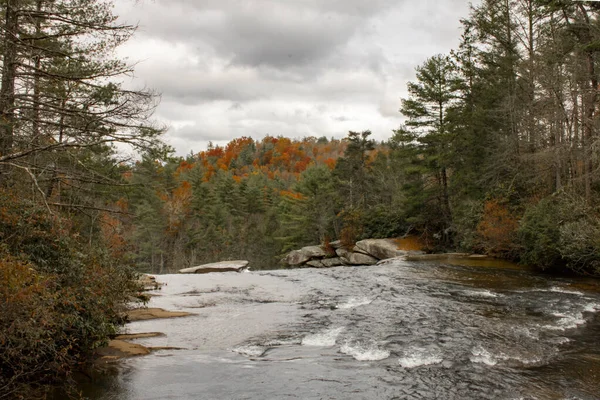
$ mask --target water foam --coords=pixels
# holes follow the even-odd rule
[[[475,297],[492,298],[496,298],[499,296],[498,294],[488,290],[483,290],[479,291],[473,290],[465,290],[463,293],[469,296]]]
[[[550,293],[551,292],[554,292],[567,294],[571,294],[581,296],[585,295],[582,292],[570,290],[556,286],[549,288]]]
[[[430,350],[423,348],[413,348],[405,354],[405,356],[399,359],[399,364],[404,368],[413,368],[422,366],[426,366],[438,364],[442,362],[443,358],[439,352],[434,350]]]
[[[313,334],[308,335],[303,338],[301,344],[305,346],[309,346],[330,347],[335,345],[337,338],[345,328],[343,326],[338,328],[330,329],[319,333]]]
[[[244,346],[239,346],[232,349],[232,351],[233,351],[239,354],[250,357],[259,357],[263,356],[268,349],[268,348],[260,346],[254,345],[242,345]]]
[[[493,366],[497,365],[501,361],[506,361],[513,360],[525,365],[538,363],[542,360],[538,357],[527,358],[516,356],[512,356],[502,353],[494,354],[487,350],[481,346],[477,346],[471,350],[472,355],[470,357],[470,361],[474,363],[480,363],[485,364],[489,366]]]
[[[384,349],[381,349],[374,345],[362,346],[364,345],[356,344],[345,343],[339,350],[344,354],[350,355],[355,359],[359,361],[378,361],[386,359],[390,356],[390,352]]]
[[[481,363],[485,364],[489,366],[495,366],[498,362],[498,358],[487,350],[481,346],[477,346],[471,350],[472,355],[470,357],[471,362],[476,363]]]
[[[340,304],[336,306],[336,308],[341,309],[349,309],[365,305],[371,304],[373,300],[370,299],[365,297],[361,298],[353,298],[355,297],[351,298],[345,303]]]
[[[562,331],[575,328],[586,323],[586,321],[583,317],[583,315],[581,312],[577,312],[571,315],[557,313],[553,313],[552,315],[560,318],[556,323],[556,325],[546,325],[542,327],[549,330],[557,330]]]

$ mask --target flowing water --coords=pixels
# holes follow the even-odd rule
[[[392,260],[373,267],[350,267],[197,275],[158,275],[157,280],[166,284],[151,301],[150,306],[192,312],[197,315],[184,318],[134,322],[127,327],[130,332],[163,332],[167,336],[137,340],[143,345],[178,347],[183,349],[159,351],[147,356],[124,361],[114,374],[100,378],[85,388],[85,394],[96,400],[125,399],[417,399],[600,399],[600,292],[596,284],[577,280],[550,278],[517,269],[452,265],[439,262],[409,262]]]

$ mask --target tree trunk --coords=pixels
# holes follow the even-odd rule
[[[18,15],[17,10],[18,0],[6,0],[4,39],[4,46],[2,72],[2,78],[0,90],[0,155],[7,155],[12,151],[13,143],[13,132],[15,120],[14,112],[15,98],[15,82],[17,63]]]

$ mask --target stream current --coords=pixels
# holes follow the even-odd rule
[[[600,399],[600,292],[596,283],[562,278],[551,278],[516,269],[451,265],[440,262],[411,262],[390,260],[380,265],[368,267],[350,267],[193,275],[160,275],[156,279],[166,285],[155,291],[149,306],[195,313],[191,317],[133,322],[127,326],[128,332],[163,332],[166,336],[136,340],[142,345],[177,347],[181,350],[164,350],[122,362],[114,374],[97,379],[84,388],[84,394],[95,400],[206,399],[554,399]]]

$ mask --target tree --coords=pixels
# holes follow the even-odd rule
[[[346,139],[349,144],[343,156],[338,161],[335,168],[334,173],[340,183],[340,190],[348,208],[359,208],[364,207],[367,203],[368,192],[367,187],[369,160],[369,152],[374,149],[374,141],[369,138],[371,131],[355,132],[350,131]]]
[[[115,183],[115,179],[94,171],[76,161],[84,154],[94,153],[107,160],[112,158],[118,163],[117,153],[111,152],[111,146],[118,142],[141,149],[156,146],[160,131],[148,123],[156,103],[156,97],[151,91],[137,91],[124,88],[121,82],[123,77],[132,72],[132,67],[112,56],[114,49],[124,42],[133,34],[135,27],[117,24],[108,0],[10,0],[5,3],[2,36],[2,82],[0,89],[0,163],[3,167],[1,178],[5,186],[25,173],[35,186],[38,199],[59,207],[75,205],[50,201],[57,187],[66,182],[91,189],[90,184],[102,184]]]
[[[451,220],[451,212],[449,190],[449,181],[450,156],[453,144],[454,134],[451,130],[452,109],[456,104],[460,81],[457,76],[456,69],[448,56],[438,55],[428,59],[422,66],[417,68],[416,81],[408,83],[409,98],[402,100],[401,113],[407,117],[406,126],[413,129],[421,146],[423,160],[435,182],[434,196],[438,198],[438,203],[444,223],[448,226]]]

